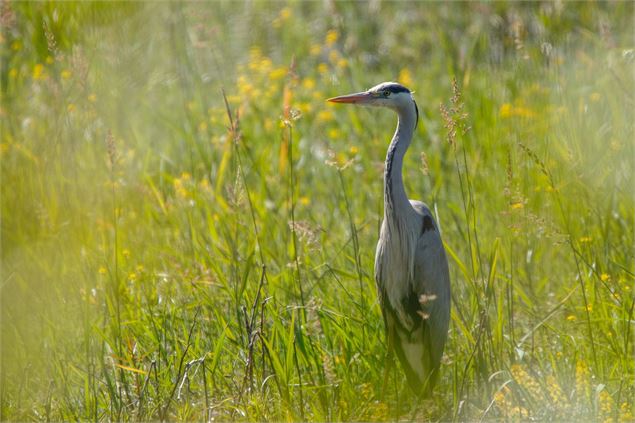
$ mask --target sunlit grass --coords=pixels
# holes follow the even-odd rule
[[[382,420],[574,419],[611,421],[632,421],[635,375],[633,356],[634,205],[633,200],[633,3],[462,4],[264,3],[221,2],[208,4],[3,3],[1,48],[2,324],[1,419],[6,420]],[[396,118],[387,111],[332,107],[325,98],[366,88],[386,80],[399,80],[414,90],[422,117],[403,169],[409,197],[426,201],[437,214],[449,255],[453,287],[452,324],[436,395],[422,402],[412,396],[398,367],[383,390],[386,350],[372,272],[382,206],[382,165]]]

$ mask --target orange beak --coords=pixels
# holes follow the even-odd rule
[[[360,92],[358,93],[350,94],[327,99],[327,101],[337,103],[342,103],[361,104],[369,102],[370,100],[374,98],[369,92]]]

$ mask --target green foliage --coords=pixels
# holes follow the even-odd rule
[[[474,3],[228,2],[204,3],[2,3],[1,70],[2,355],[1,420],[384,420],[409,419],[460,420],[531,418],[632,419],[635,378],[632,334],[634,261],[633,146],[633,3]],[[375,297],[372,267],[382,208],[382,162],[396,118],[387,111],[329,106],[325,98],[366,88],[386,80],[399,80],[415,91],[422,118],[403,168],[409,197],[426,201],[437,213],[449,255],[453,286],[452,325],[435,396],[422,401],[411,396],[401,370],[387,361],[381,316]]]

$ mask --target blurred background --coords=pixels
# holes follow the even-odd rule
[[[12,2],[1,1],[1,257],[1,420],[394,420],[399,418],[453,420],[528,418],[632,421],[634,375],[633,352],[634,209],[633,198],[634,4],[630,2],[301,2],[222,1],[206,3]],[[422,119],[404,165],[408,195],[426,202],[438,216],[449,255],[454,299],[450,336],[435,397],[420,402],[407,391],[400,368],[391,372],[384,388],[385,346],[372,269],[382,209],[382,168],[396,116],[381,110],[338,107],[324,103],[327,97],[365,89],[393,79],[414,90]]]

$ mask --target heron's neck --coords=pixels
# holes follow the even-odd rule
[[[398,125],[387,152],[385,165],[384,184],[384,217],[390,221],[394,219],[398,219],[408,213],[412,208],[405,191],[402,174],[403,158],[411,142],[415,127],[416,121],[416,113],[414,107],[397,110],[398,116]]]

